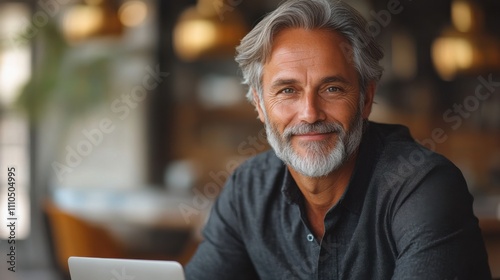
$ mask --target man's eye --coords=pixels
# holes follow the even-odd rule
[[[295,90],[291,88],[287,88],[280,90],[280,92],[278,93],[290,94],[295,92]]]
[[[341,88],[335,86],[331,86],[327,88],[326,91],[329,92],[340,92],[341,90]]]

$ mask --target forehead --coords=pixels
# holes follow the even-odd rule
[[[324,29],[315,29],[311,30],[300,28],[291,28],[280,31],[275,35],[271,51],[264,65],[264,76],[273,75],[279,73],[291,72],[295,70],[306,70],[310,73],[319,72],[330,72],[325,74],[343,75],[349,77],[356,74],[356,70],[351,57],[350,44],[345,37],[336,31]]]

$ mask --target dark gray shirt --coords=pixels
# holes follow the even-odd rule
[[[491,279],[485,250],[477,220],[472,211],[472,200],[461,172],[447,159],[422,147],[413,141],[407,129],[401,126],[370,123],[364,134],[354,172],[346,191],[340,201],[330,209],[325,218],[325,233],[322,240],[315,238],[310,229],[303,203],[304,198],[283,162],[270,151],[248,160],[233,173],[214,205],[203,233],[204,239],[195,255],[186,268],[187,279],[408,279],[472,279],[476,280]]]

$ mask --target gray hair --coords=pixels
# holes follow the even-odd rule
[[[324,29],[336,31],[343,35],[350,44],[345,43],[340,46],[346,56],[353,62],[359,78],[360,90],[364,94],[366,87],[370,81],[378,82],[384,69],[379,65],[379,61],[384,56],[381,47],[367,31],[367,22],[355,9],[339,0],[288,0],[280,5],[277,9],[265,16],[242,40],[240,44],[236,49],[237,53],[235,60],[239,65],[243,75],[243,83],[249,86],[247,97],[250,102],[254,103],[253,90],[257,91],[262,102],[262,81],[263,67],[271,52],[274,37],[282,30],[289,28]]]

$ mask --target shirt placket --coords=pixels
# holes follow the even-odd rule
[[[338,279],[339,275],[339,251],[339,233],[336,226],[339,220],[340,216],[338,213],[339,209],[334,208],[329,211],[326,216],[324,221],[325,225],[325,233],[322,240],[320,242],[320,250],[319,255],[317,261],[317,279],[321,280],[326,279]]]
[[[308,264],[308,272],[302,271],[300,273],[300,279],[318,279],[318,274],[317,265],[321,250],[320,242],[316,238],[308,225],[307,218],[306,220],[304,211],[297,205],[300,210],[300,217],[304,230],[303,238],[301,242],[304,244],[304,248],[307,248],[307,259],[303,262]]]

